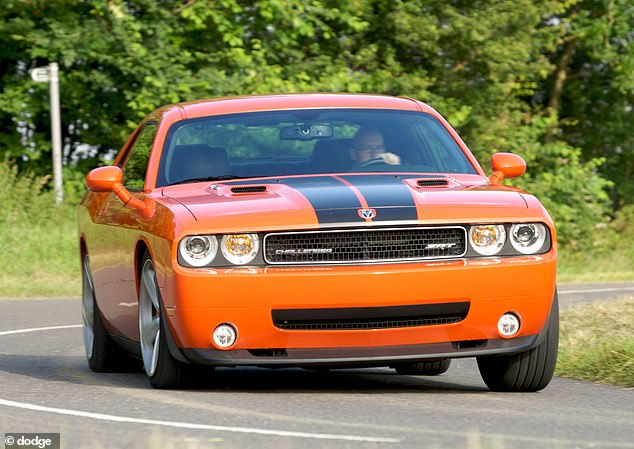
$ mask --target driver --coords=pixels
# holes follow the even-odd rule
[[[353,140],[353,147],[350,151],[350,155],[354,162],[354,167],[365,167],[376,164],[399,165],[401,161],[399,156],[395,154],[386,151],[382,134],[378,130],[369,128],[362,128],[356,134]]]

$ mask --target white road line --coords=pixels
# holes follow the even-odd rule
[[[287,437],[365,442],[392,443],[398,443],[402,440],[392,438],[372,437],[349,435],[326,434],[250,428],[246,427],[218,426],[201,424],[154,420],[128,417],[49,407],[26,403],[12,401],[0,398],[0,405],[17,408],[93,419],[104,421],[155,425],[187,429],[206,430],[265,435]],[[42,331],[77,328],[83,325],[64,325],[62,326],[54,326],[13,330],[0,332],[0,336],[19,334]]]
[[[63,329],[78,328],[83,326],[79,324],[77,325],[71,325],[55,326],[35,328],[22,329],[6,331],[1,331],[0,336],[33,332],[53,330]]]
[[[217,426],[211,425],[166,421],[143,419],[72,410],[48,407],[0,399],[0,405],[29,410],[46,412],[113,422],[155,425],[185,429],[206,430],[274,436],[303,438],[333,440],[339,440],[363,442],[394,443],[400,443],[399,439],[375,437],[370,437],[350,435],[341,435],[285,431],[261,429],[244,427]]]
[[[634,287],[627,287],[625,288],[609,288],[597,289],[575,290],[570,290],[566,291],[562,290],[559,290],[559,294],[569,294],[592,293],[601,293],[627,291],[634,291]]]

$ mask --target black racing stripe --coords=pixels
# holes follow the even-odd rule
[[[319,223],[346,223],[362,221],[357,212],[362,206],[359,200],[349,186],[333,177],[327,176],[310,176],[312,177],[290,178],[258,179],[242,181],[238,180],[221,183],[225,185],[231,186],[240,185],[252,185],[281,184],[289,186],[301,193],[312,205],[316,213]]]
[[[392,221],[417,220],[418,216],[415,202],[409,187],[403,183],[401,179],[393,175],[356,175],[352,176],[342,176],[342,179],[349,183],[359,190],[368,203],[368,207],[376,210],[376,217],[372,221]]]
[[[358,209],[362,207],[359,200],[351,189],[340,181],[332,177],[326,176],[321,176],[317,177],[295,178],[280,179],[279,182],[293,188],[301,193],[312,205],[315,210],[319,223],[341,223],[356,222],[360,220],[358,213]]]

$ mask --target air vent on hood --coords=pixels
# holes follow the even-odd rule
[[[253,186],[243,186],[233,187],[231,188],[231,192],[235,194],[261,193],[267,191],[266,186],[262,185],[259,186],[257,185]]]
[[[432,188],[436,188],[447,187],[449,184],[448,180],[444,178],[438,178],[436,179],[421,179],[417,181],[417,185],[420,187]]]

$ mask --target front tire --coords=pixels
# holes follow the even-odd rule
[[[180,362],[174,359],[169,352],[167,341],[167,328],[161,306],[160,291],[157,282],[153,263],[147,249],[142,260],[141,267],[139,297],[139,314],[140,346],[144,368],[152,387],[165,389],[185,387],[189,383],[193,367]]]
[[[558,350],[559,322],[559,313],[557,292],[555,293],[547,326],[547,332],[542,342],[534,348],[524,352],[507,356],[500,356],[478,357],[477,360],[480,373],[486,385],[493,391],[516,392],[533,392],[541,390],[549,384],[554,374]]]

